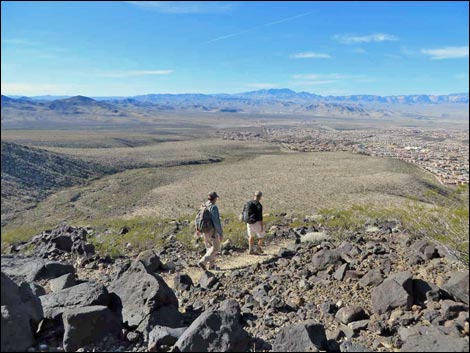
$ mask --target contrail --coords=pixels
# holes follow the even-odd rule
[[[306,12],[308,13],[305,13],[293,16],[275,21],[270,22],[260,25],[244,30],[230,34],[229,34],[212,39],[203,43],[204,44],[212,43],[218,41],[229,38],[234,37],[259,28],[266,27],[293,20],[302,17],[306,16],[311,14],[311,12]]]

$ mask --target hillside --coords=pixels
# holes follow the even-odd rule
[[[53,191],[62,188],[82,183],[88,179],[100,176],[111,169],[102,167],[97,164],[84,162],[72,157],[39,149],[1,141],[1,204],[2,226],[24,210],[35,206],[37,202],[43,199]]]

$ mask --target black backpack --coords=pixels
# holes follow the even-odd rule
[[[251,204],[251,200],[244,205],[244,207],[241,216],[242,221],[245,223],[249,223],[249,212]]]

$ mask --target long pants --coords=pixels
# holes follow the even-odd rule
[[[204,264],[208,263],[212,265],[215,265],[215,260],[216,256],[220,249],[220,238],[218,234],[216,234],[215,230],[213,230],[208,233],[204,233],[204,242],[206,247],[206,251],[205,255],[201,258],[200,262]]]

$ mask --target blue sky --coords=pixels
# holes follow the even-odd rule
[[[267,88],[288,88],[325,95],[371,94],[386,95],[409,94],[442,94],[468,92],[469,78],[469,31],[468,2],[161,2],[157,1],[101,2],[1,2],[1,80],[2,94],[21,95],[55,94],[100,96],[198,92],[203,93],[232,93]]]

